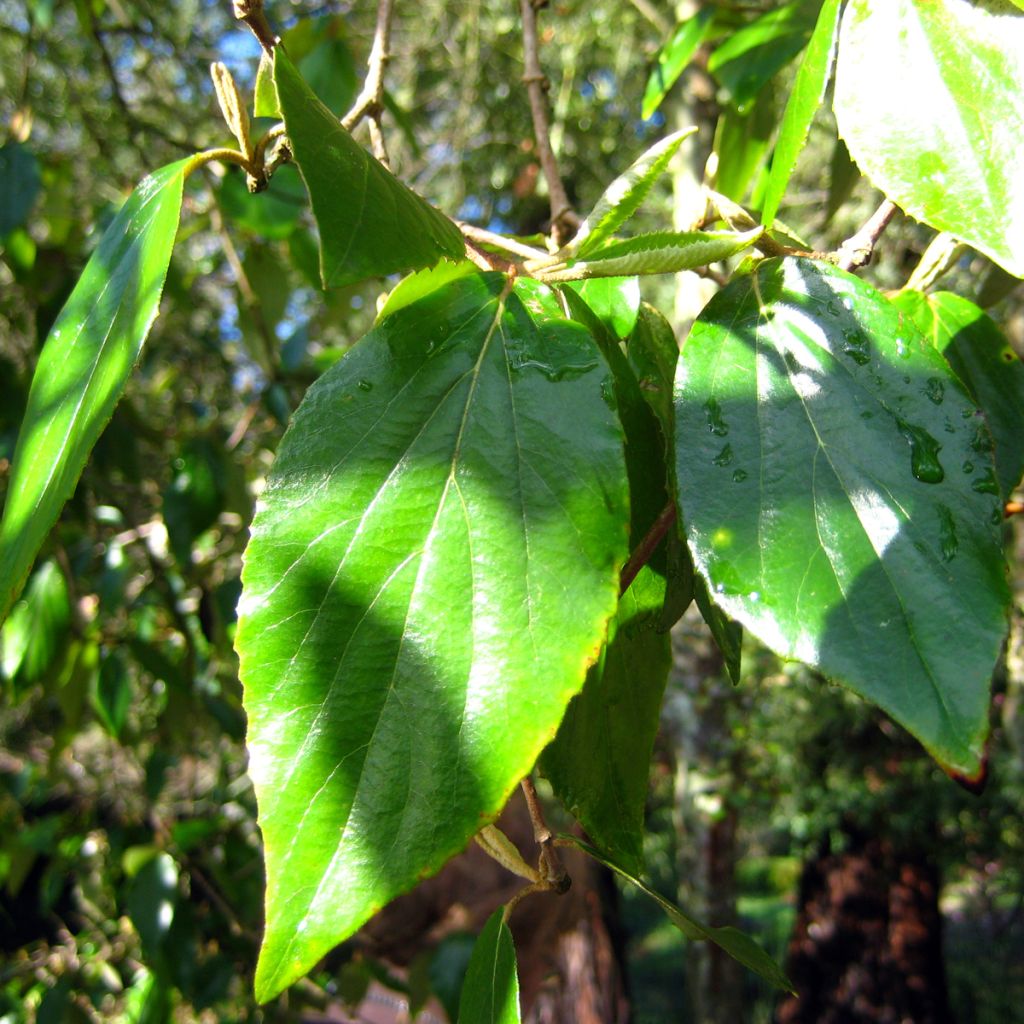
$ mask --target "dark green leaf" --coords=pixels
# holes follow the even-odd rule
[[[542,754],[542,770],[551,782],[556,794],[596,843],[634,873],[642,872],[644,821],[651,758],[665,685],[672,660],[669,635],[659,630],[665,594],[665,580],[645,566],[622,597],[615,618],[610,622],[607,644],[597,664],[591,668],[582,692],[571,702],[553,744]]]
[[[42,186],[42,181],[38,161],[30,149],[22,143],[9,142],[0,147],[0,239],[26,223]]]
[[[582,224],[574,238],[560,251],[566,258],[583,257],[599,247],[634,215],[658,179],[664,173],[683,140],[695,132],[697,128],[687,128],[672,134],[650,147],[621,175],[610,184]]]
[[[710,29],[715,11],[714,5],[705,5],[685,21],[678,24],[672,36],[658,53],[656,65],[649,77],[644,93],[641,117],[646,120],[652,117],[680,75],[688,65]]]
[[[187,160],[163,168],[140,183],[103,236],[52,329],[38,361],[15,454],[0,533],[0,620],[6,615],[21,588],[41,544],[73,490],[91,449],[110,417],[157,312],[179,218]]]
[[[54,659],[67,636],[71,618],[71,611],[66,579],[55,561],[47,561],[42,564],[31,578],[23,599],[17,603],[0,631],[0,665],[3,677],[11,681],[18,677],[19,688],[37,682]]]
[[[841,0],[824,0],[815,29],[795,79],[782,121],[776,146],[762,210],[762,223],[770,228],[807,137],[813,118],[821,106],[831,73],[837,41]]]
[[[664,438],[671,439],[674,435],[673,385],[679,350],[672,327],[662,314],[646,302],[640,308],[636,326],[628,341],[627,356],[637,380],[641,394],[659,420]]]
[[[677,469],[680,498],[691,552],[718,605],[782,656],[797,658],[842,681],[904,724],[946,768],[975,778],[980,770],[987,727],[988,683],[1004,634],[1007,592],[999,531],[1001,509],[985,424],[955,375],[905,316],[869,285],[821,262],[764,260],[752,275],[737,279],[710,301],[683,348],[676,383]]]
[[[817,10],[815,4],[806,0],[797,0],[764,14],[746,26],[731,34],[711,55],[708,61],[708,69],[727,91],[731,103],[742,113],[748,108],[765,84],[805,47],[814,27]]]
[[[340,117],[348,108],[354,99],[358,88],[355,65],[348,45],[339,33],[344,26],[342,18],[318,19],[325,27],[320,40],[305,57],[299,61],[298,70],[311,89],[326,107]]]
[[[739,684],[741,676],[742,626],[733,620],[711,600],[704,578],[694,574],[692,585],[694,598],[702,615],[722,656],[727,671],[734,684]]]
[[[267,189],[257,194],[249,193],[243,174],[233,168],[226,173],[217,195],[219,205],[228,219],[236,225],[267,239],[280,239],[289,237],[296,228],[306,205],[306,196],[299,176],[294,167],[286,165],[276,170]]]
[[[640,301],[639,279],[633,277],[617,278],[609,277],[569,283],[568,287],[575,291],[616,338],[623,339],[629,335],[637,320]]]
[[[956,0],[849,0],[842,19],[834,101],[839,130],[858,166],[890,199],[914,217],[971,244],[1017,276],[1024,276],[1024,109],[1024,16],[1017,12],[998,13],[982,5]],[[899,69],[899,88],[894,89],[891,75],[878,73],[882,68]]]
[[[716,164],[713,185],[716,191],[738,202],[744,201],[753,183],[755,187],[766,174],[766,162],[778,119],[776,89],[773,83],[769,83],[757,95],[751,104],[741,113],[731,107],[726,107],[719,116],[714,142]]]
[[[228,473],[224,448],[210,439],[198,438],[189,442],[174,462],[174,475],[163,495],[163,514],[172,550],[181,565],[188,566],[191,561],[192,546],[196,538],[213,524],[224,507],[225,489]]]
[[[825,223],[829,222],[850,197],[861,176],[859,171],[842,139],[836,139],[829,164],[829,174],[828,197],[825,210]]]
[[[127,900],[127,911],[149,957],[160,952],[174,918],[177,900],[178,867],[171,856],[164,852],[160,852],[146,863],[134,878]]]
[[[108,733],[115,738],[119,738],[125,725],[132,698],[132,689],[131,680],[121,653],[117,650],[108,653],[101,663],[98,675],[95,679],[95,690],[91,697],[91,703],[101,723]]]
[[[320,232],[322,276],[326,287],[339,287],[368,278],[430,266],[443,259],[460,260],[466,250],[458,227],[404,185],[356,143],[331,112],[319,102],[280,48],[276,50],[275,79],[289,139],[307,187]]]
[[[646,885],[641,881],[591,845],[574,836],[565,836],[584,852],[616,873],[654,901],[663,911],[674,926],[692,941],[708,941],[716,945],[732,957],[776,987],[788,991],[794,991],[792,984],[775,961],[752,938],[733,927],[710,927],[702,924]]]
[[[460,995],[468,964],[475,946],[474,936],[463,933],[455,933],[442,940],[434,951],[430,966],[430,976],[431,988],[451,1020],[457,1020]]]
[[[946,358],[985,416],[994,440],[996,472],[1002,494],[1008,497],[1020,481],[1024,468],[1024,365],[995,322],[981,309],[966,299],[949,292],[930,293],[902,292],[893,299],[898,308],[908,313],[925,336]]]
[[[475,945],[468,965],[459,1003],[459,1024],[520,1024],[519,994],[515,950],[511,934],[503,919],[503,908],[499,908],[489,919]]]
[[[550,318],[533,282],[521,301],[501,275],[474,275],[453,281],[389,316],[315,383],[294,416],[257,512],[246,557],[237,638],[249,725],[250,771],[256,787],[267,860],[267,928],[256,981],[258,997],[266,1000],[291,983],[389,900],[438,868],[496,814],[552,736],[598,651],[617,602],[618,574],[627,552],[628,497],[620,426],[600,394],[600,384],[608,371],[590,337],[574,323]]]

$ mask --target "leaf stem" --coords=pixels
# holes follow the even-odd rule
[[[456,224],[465,237],[473,241],[494,246],[527,259],[547,260],[550,256],[543,251],[510,238],[464,222],[456,220]]]
[[[548,186],[551,218],[551,230],[557,244],[562,246],[579,225],[579,219],[570,204],[550,141],[550,124],[546,94],[549,84],[540,64],[539,55],[536,10],[545,0],[520,0],[524,48],[524,72],[522,79],[527,88],[538,158]]]
[[[245,23],[259,42],[265,53],[271,57],[278,40],[263,10],[265,0],[232,0],[234,15],[236,19]]]
[[[622,570],[620,577],[620,596],[625,593],[643,567],[649,560],[677,518],[677,511],[675,503],[670,501],[659,514],[646,534],[631,555]]]
[[[842,243],[836,253],[836,264],[843,270],[851,272],[867,265],[871,260],[876,244],[899,208],[887,198],[872,215],[859,231]]]

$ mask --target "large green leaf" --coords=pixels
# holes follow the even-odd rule
[[[307,187],[320,232],[322,277],[326,287],[339,287],[370,278],[430,266],[444,258],[457,260],[465,256],[464,240],[455,224],[404,185],[358,144],[331,113],[315,96],[280,47],[275,54],[275,85],[293,152]]]
[[[816,26],[795,79],[783,117],[776,146],[762,210],[762,223],[767,227],[771,226],[799,155],[804,146],[813,118],[821,106],[831,71],[835,52],[841,8],[841,0],[824,0]]]
[[[774,960],[749,936],[732,926],[712,927],[704,925],[649,887],[619,864],[591,845],[576,837],[567,836],[562,838],[570,841],[584,852],[616,873],[655,902],[666,915],[673,925],[689,939],[695,941],[708,941],[718,946],[732,957],[776,987],[784,990],[793,991],[792,984]]]
[[[961,384],[908,318],[867,284],[821,262],[789,259],[763,261],[753,274],[732,281],[703,311],[681,353],[676,382],[677,470],[682,513],[696,566],[708,580],[716,603],[781,655],[806,661],[880,706],[915,735],[946,768],[973,778],[980,772],[987,726],[988,682],[1003,639],[1008,595],[999,532],[1001,513],[986,426]]]
[[[641,117],[646,120],[653,116],[669,91],[690,62],[711,28],[715,9],[714,5],[709,4],[700,8],[697,12],[677,26],[671,37],[658,53],[655,66],[648,79],[643,99]]]
[[[959,0],[850,0],[843,16],[836,72],[835,107],[839,130],[858,166],[887,196],[913,216],[970,243],[1017,276],[1024,276],[1024,63],[1024,14],[1009,8],[1001,14],[990,6]],[[899,69],[899,87],[894,89],[892,77],[878,69]]]
[[[315,383],[294,416],[258,508],[245,561],[237,638],[249,725],[250,772],[256,787],[267,862],[267,927],[255,983],[260,1000],[280,992],[396,895],[437,869],[501,809],[513,788],[553,737],[566,707],[597,656],[617,601],[618,574],[627,554],[628,499],[621,430],[599,387],[608,371],[592,339],[579,325],[550,317],[533,281],[522,299],[495,274],[459,278],[396,310]]]
[[[503,918],[504,908],[500,908],[492,914],[476,942],[467,968],[459,1002],[459,1024],[520,1024],[519,992],[515,951],[511,934]]]
[[[0,619],[5,617],[21,588],[39,548],[73,490],[93,446],[110,417],[157,312],[178,224],[187,159],[159,170],[139,184],[106,231],[52,329],[38,361],[15,454],[0,533]]]
[[[553,743],[544,753],[541,764],[557,795],[596,843],[630,871],[639,874],[643,868],[644,816],[651,758],[664,690],[672,660],[669,635],[659,630],[666,581],[646,566],[621,598],[617,614],[610,625],[607,646],[589,675],[581,693],[571,702]]]
[[[1008,496],[1020,481],[1024,468],[1024,365],[995,322],[981,309],[970,301],[950,292],[937,292],[926,295],[916,292],[902,292],[894,298],[895,304],[910,315],[923,334],[946,358],[985,415],[995,443],[996,475],[1003,495]]]
[[[636,212],[685,139],[697,130],[694,126],[671,134],[649,148],[610,184],[583,222],[574,238],[563,248],[562,253],[567,256],[584,256],[602,245]]]

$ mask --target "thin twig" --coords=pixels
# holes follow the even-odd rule
[[[620,577],[620,594],[625,593],[643,567],[649,560],[676,519],[677,513],[675,503],[670,501],[663,509],[637,547],[632,553],[622,570]]]
[[[269,23],[263,10],[264,0],[232,0],[235,18],[245,23],[259,42],[265,53],[271,57],[278,40]]]
[[[541,250],[517,241],[513,239],[461,221],[455,220],[456,224],[465,237],[476,242],[497,247],[528,259],[546,259],[549,255]]]
[[[837,264],[842,270],[853,271],[865,266],[870,262],[876,243],[899,208],[887,198],[857,233],[842,243],[837,252]]]
[[[381,126],[381,117],[383,109],[385,67],[390,57],[390,38],[394,4],[394,0],[379,0],[374,36],[367,64],[367,75],[362,89],[349,110],[342,119],[342,126],[350,131],[365,117],[369,120],[372,149],[376,158],[384,165],[388,166],[388,156]]]
[[[534,0],[520,0],[524,47],[524,72],[522,79],[527,88],[538,158],[548,186],[552,233],[558,246],[563,245],[579,225],[579,219],[571,207],[550,142],[550,125],[546,94],[548,87],[548,81],[540,65],[536,16]]]
[[[535,841],[539,844],[544,844],[550,842],[552,838],[552,834],[545,821],[539,798],[532,780],[527,776],[521,780],[521,787],[526,801],[534,832]]]
[[[566,892],[571,885],[571,881],[553,844],[554,835],[546,824],[542,808],[535,788],[530,777],[526,775],[520,783],[527,805],[533,827],[535,840],[540,848],[538,867],[541,885],[560,894]]]
[[[657,30],[666,40],[672,31],[672,25],[649,0],[629,0],[640,14],[644,16]]]

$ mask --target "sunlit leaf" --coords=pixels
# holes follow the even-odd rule
[[[913,216],[970,243],[1017,276],[1024,276],[1024,107],[1024,15],[1010,8],[955,0],[850,0],[843,15],[836,71],[835,108],[840,132],[859,167],[890,199]],[[880,68],[899,69],[899,87],[894,89],[891,75],[878,73]]]
[[[643,99],[641,118],[646,120],[653,116],[676,81],[688,65],[710,29],[715,11],[714,5],[701,6],[695,14],[678,24],[672,36],[658,53],[655,67],[648,78]]]
[[[459,1024],[520,1024],[519,992],[515,951],[511,934],[503,919],[503,907],[492,914],[476,942],[467,968],[459,1002]]]
[[[1001,507],[985,422],[942,357],[923,339],[911,321],[869,285],[821,262],[764,260],[753,274],[736,279],[705,307],[682,351],[676,383],[677,471],[683,518],[696,565],[709,582],[714,602],[778,653],[805,661],[883,708],[917,737],[946,768],[972,778],[980,773],[987,723],[989,680],[1005,633],[1007,592],[1000,538]]]
[[[250,771],[256,787],[267,862],[267,927],[256,979],[258,998],[267,999],[286,987],[396,895],[437,869],[496,814],[551,737],[599,650],[617,602],[618,574],[627,552],[628,498],[620,428],[600,391],[607,370],[591,337],[577,325],[551,317],[533,282],[520,299],[501,275],[475,275],[455,280],[388,316],[309,390],[288,431],[258,508],[246,554],[237,639],[249,726]]]
[[[326,287],[339,287],[369,278],[430,266],[443,259],[460,260],[466,249],[457,226],[404,185],[359,145],[314,94],[279,47],[275,57],[275,81],[290,143],[309,192],[320,233],[322,278]]]
[[[39,548],[73,490],[92,448],[110,417],[157,313],[179,219],[186,160],[163,168],[139,184],[103,236],[52,329],[38,361],[13,462],[0,533],[0,618],[4,618],[21,588]]]

